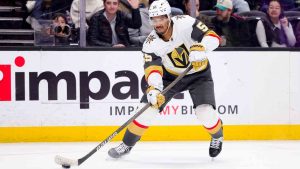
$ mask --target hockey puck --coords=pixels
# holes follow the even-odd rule
[[[63,168],[70,168],[70,165],[62,165]]]

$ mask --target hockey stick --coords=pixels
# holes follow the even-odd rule
[[[107,143],[111,140],[133,121],[135,119],[139,116],[147,109],[151,106],[150,103],[148,103],[133,116],[115,131],[110,135],[103,141],[99,144],[92,150],[87,154],[81,158],[79,159],[71,159],[60,156],[59,155],[55,156],[55,162],[60,165],[62,165],[63,168],[69,168],[72,166],[78,166],[80,165],[96,152],[101,148]],[[165,94],[175,85],[192,69],[192,65],[191,65],[183,72],[170,84],[161,92],[163,95]]]

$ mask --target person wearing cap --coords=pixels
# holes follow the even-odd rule
[[[233,14],[233,2],[230,0],[218,0],[216,5],[215,6],[216,12],[216,16],[212,18],[212,24],[214,25],[214,29],[216,33],[222,37],[221,44],[221,46],[230,47],[247,47],[252,46],[251,42],[251,38],[249,28],[249,26],[245,19],[235,14]]]
[[[250,11],[250,8],[248,2],[244,0],[232,0],[232,7],[233,13],[237,13]],[[218,0],[217,2],[222,2]],[[225,2],[223,3],[227,3],[229,2]]]
[[[202,22],[194,18],[187,15],[171,16],[171,8],[169,4],[166,0],[157,0],[152,3],[149,8],[149,16],[150,22],[154,29],[149,35],[145,41],[142,50],[144,58],[144,72],[147,85],[147,89],[141,100],[139,108],[143,108],[149,102],[151,106],[145,110],[146,111],[130,123],[127,128],[121,144],[115,148],[111,148],[108,152],[109,156],[113,158],[119,158],[129,153],[152,123],[157,114],[162,111],[166,105],[175,95],[184,91],[188,91],[192,99],[195,115],[199,122],[209,134],[211,138],[209,149],[209,156],[214,157],[218,156],[222,149],[223,137],[223,124],[216,110],[216,106],[214,92],[214,84],[211,73],[211,67],[209,61],[210,54],[220,45],[220,40],[219,36]],[[191,65],[193,67],[184,77],[167,92],[162,95],[162,90],[170,84]]]

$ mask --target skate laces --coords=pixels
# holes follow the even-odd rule
[[[222,143],[223,141],[223,137],[219,137],[221,138],[212,138],[211,142],[210,147],[215,149],[219,149],[221,141]]]
[[[116,151],[119,153],[123,153],[129,151],[131,147],[126,145],[123,143],[121,144],[117,147],[116,146]]]

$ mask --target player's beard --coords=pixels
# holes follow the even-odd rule
[[[161,36],[163,36],[170,30],[171,22],[170,20],[167,28],[166,31],[162,32],[158,32],[156,29],[156,33]]]

